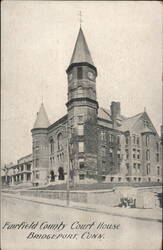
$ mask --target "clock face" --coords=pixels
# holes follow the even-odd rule
[[[89,79],[94,80],[94,74],[92,72],[88,72],[88,77]]]
[[[73,77],[72,73],[70,75],[69,73],[68,79],[69,77],[69,81],[71,81]]]

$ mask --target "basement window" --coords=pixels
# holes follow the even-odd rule
[[[119,177],[118,180],[118,182],[121,182],[121,179],[123,178]]]
[[[114,181],[114,177],[112,177],[110,179],[112,183]]]
[[[84,174],[80,174],[79,177],[80,180],[83,180],[84,178]]]
[[[106,176],[102,176],[102,181],[105,181],[106,180]]]

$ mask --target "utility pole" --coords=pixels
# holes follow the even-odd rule
[[[69,206],[70,196],[70,188],[69,181],[70,177],[69,179],[70,175],[70,161],[69,157],[70,159],[69,154],[69,137],[68,130],[68,126],[66,123],[66,127],[67,141],[67,157],[68,161],[67,168],[67,206]]]

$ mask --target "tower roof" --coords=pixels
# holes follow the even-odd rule
[[[34,127],[32,128],[46,128],[50,125],[46,111],[44,107],[43,102],[40,107],[38,114],[37,112],[37,117],[35,123],[34,122]]]
[[[87,44],[81,27],[80,27],[78,35],[75,46],[70,63],[70,65],[77,63],[88,63],[93,66],[95,67],[93,61]]]

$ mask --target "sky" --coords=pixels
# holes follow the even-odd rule
[[[98,74],[96,86],[99,105],[105,108],[109,108],[112,101],[121,101],[121,111],[124,116],[132,116],[143,111],[144,106],[159,134],[160,132],[162,109],[162,15],[160,2],[156,1],[103,1],[64,1],[4,1],[2,3],[1,26],[1,46],[2,50],[1,69],[1,146],[1,158],[2,164],[12,162],[16,162],[17,159],[32,152],[32,145],[31,130],[42,101],[42,97],[50,122],[54,122],[66,113],[67,91],[67,77],[65,71],[70,62],[80,25],[79,11],[82,11],[82,28],[94,62],[97,68]]]

